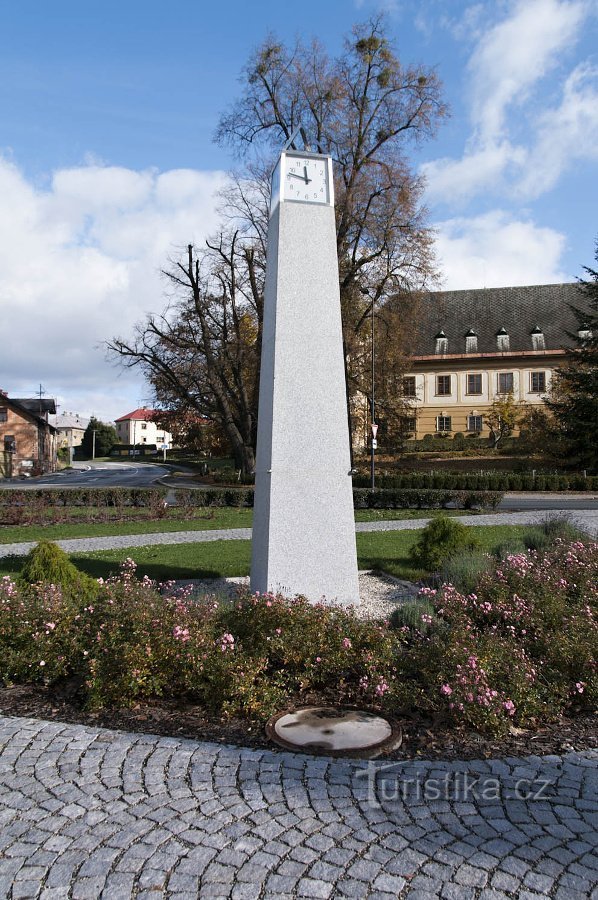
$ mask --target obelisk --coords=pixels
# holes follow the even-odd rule
[[[286,147],[274,171],[268,237],[259,406],[251,576],[251,591],[281,593],[289,598],[301,594],[313,602],[359,603],[359,596],[341,318],[331,157]]]

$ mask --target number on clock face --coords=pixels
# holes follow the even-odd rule
[[[328,184],[327,161],[322,159],[305,157],[298,157],[287,155],[285,165],[283,194],[284,200],[294,200],[313,203],[328,203]]]

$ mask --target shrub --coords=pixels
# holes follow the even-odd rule
[[[190,600],[189,590],[175,591],[172,585],[163,585],[161,594],[150,578],[136,579],[134,562],[126,560],[118,577],[95,585],[95,598],[66,593],[57,585],[0,579],[0,679],[6,682],[46,682],[77,675],[86,686],[88,707],[123,705],[161,695],[191,697],[218,716],[236,715],[262,721],[283,704],[322,696],[332,703],[346,703],[387,709],[393,716],[414,709],[452,718],[456,724],[499,736],[511,726],[533,727],[581,705],[591,708],[598,698],[598,543],[565,542],[558,538],[548,553],[513,553],[479,578],[475,590],[468,593],[451,585],[421,591],[418,598],[399,607],[393,615],[393,624],[359,620],[352,610],[272,595],[240,595],[231,604],[219,605],[212,597]],[[53,573],[69,578],[56,553]]]
[[[481,576],[475,591],[467,595],[448,584],[438,591],[424,589],[420,595],[434,604],[438,624],[428,637],[418,632],[413,635],[410,655],[402,658],[398,676],[421,678],[421,698],[427,709],[447,711],[455,720],[496,735],[505,732],[511,722],[527,727],[557,718],[569,705],[585,705],[591,708],[598,695],[596,648],[598,641],[598,544],[577,542],[570,544],[558,540],[549,552],[510,555],[493,571]]]
[[[467,594],[473,592],[477,585],[481,575],[489,570],[493,562],[492,556],[481,551],[471,551],[452,556],[445,560],[442,569],[442,577],[443,581],[452,585],[461,592]]]
[[[478,541],[470,530],[457,521],[444,516],[439,516],[432,521],[423,529],[420,537],[410,552],[410,559],[415,566],[432,571],[437,571],[448,558],[464,551],[474,549],[478,546]]]
[[[422,596],[398,605],[393,611],[390,618],[390,623],[391,627],[397,630],[412,629],[417,629],[424,633],[426,633],[437,619],[435,612],[434,606],[429,600]]]
[[[501,561],[509,555],[524,553],[528,550],[523,539],[512,539],[514,540],[505,541],[496,546],[493,551],[493,556],[497,561]]]
[[[275,710],[271,692],[275,691],[278,703],[307,691],[334,689],[337,702],[360,704],[380,703],[395,681],[395,656],[399,646],[396,639],[382,624],[357,618],[351,609],[325,604],[310,604],[305,598],[285,599],[280,596],[267,594],[259,596],[245,596],[222,611],[219,622],[223,629],[234,636],[242,651],[252,659],[262,659],[263,663],[254,693],[252,711],[265,715]],[[231,701],[226,708],[240,713],[241,708],[234,709]],[[260,701],[258,687],[260,691],[269,690]]]
[[[26,558],[19,577],[20,583],[30,585],[39,583],[57,585],[63,593],[71,595],[77,594],[91,598],[97,591],[97,583],[90,577],[75,567],[71,562],[67,554],[56,544],[50,541],[42,540],[30,551]]]

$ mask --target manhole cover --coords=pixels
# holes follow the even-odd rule
[[[310,707],[278,714],[267,723],[266,730],[269,737],[280,745],[288,749],[337,755],[361,754],[374,755],[387,749],[399,747],[401,740],[400,729],[381,716],[362,710],[349,708]]]

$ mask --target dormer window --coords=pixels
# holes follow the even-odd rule
[[[537,326],[531,333],[532,345],[532,350],[545,350],[545,340],[543,331]]]
[[[471,329],[465,334],[465,353],[473,353],[477,352],[478,348],[478,340],[477,333]]]
[[[435,354],[446,354],[448,351],[448,339],[445,334],[443,330],[440,330],[435,337]]]
[[[593,333],[586,323],[578,329],[577,335],[578,334],[579,341],[584,342],[592,339]]]
[[[503,327],[496,333],[497,349],[500,352],[504,352],[509,351],[510,347],[510,340],[508,332]]]

